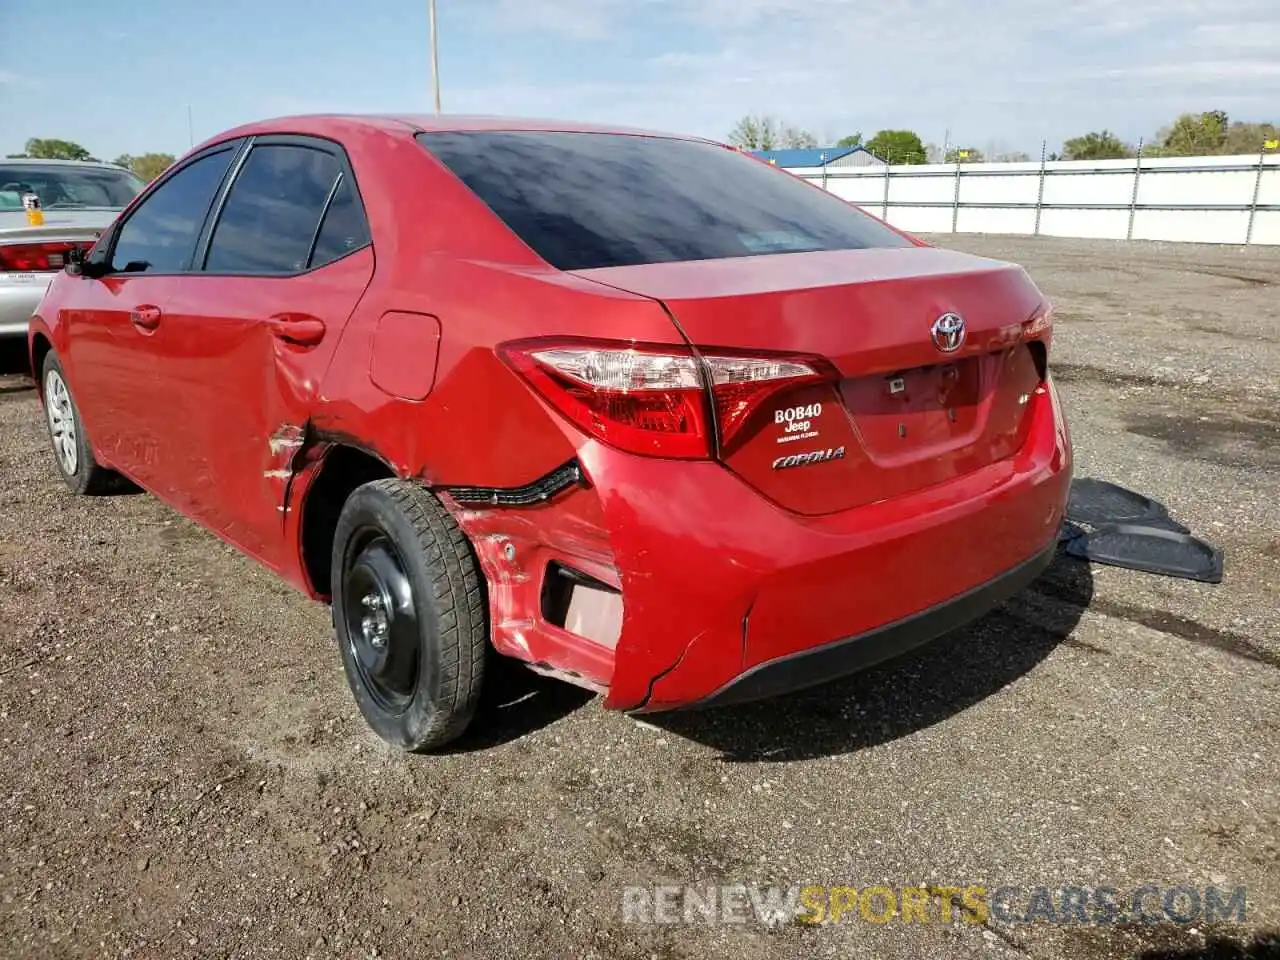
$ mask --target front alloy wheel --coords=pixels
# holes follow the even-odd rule
[[[59,470],[68,486],[77,494],[93,494],[119,492],[129,489],[131,485],[115,472],[100,465],[94,457],[86,437],[79,411],[64,370],[53,351],[45,355],[40,373],[44,406],[51,444]]]
[[[67,386],[59,369],[51,367],[45,375],[44,390],[46,411],[52,443],[57,461],[65,476],[70,477],[76,474],[79,460],[78,449],[78,435],[75,412]]]

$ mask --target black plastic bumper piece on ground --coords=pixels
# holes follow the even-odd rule
[[[1138,493],[1108,482],[1090,478],[1077,478],[1072,481],[1067,512],[1068,521],[1096,527],[1105,524],[1135,524],[1187,533],[1189,529],[1173,519],[1164,505]]]
[[[1056,539],[1046,550],[1003,574],[959,596],[914,615],[869,632],[778,658],[753,667],[706,698],[691,705],[688,709],[700,709],[759,700],[814,686],[870,667],[927,643],[980,617],[1033,582],[1052,563],[1057,547]]]
[[[1108,524],[1078,536],[1067,543],[1065,549],[1069,556],[1154,574],[1190,579],[1215,584],[1220,583],[1223,576],[1223,554],[1221,550],[1184,532],[1136,524]]]
[[[1223,554],[1221,550],[1190,535],[1186,527],[1172,518],[1164,505],[1142,495],[1111,483],[1090,478],[1077,478],[1072,483],[1067,515],[1060,538],[1067,556],[1159,575],[1191,579],[1215,584],[1221,582],[1223,574]]]

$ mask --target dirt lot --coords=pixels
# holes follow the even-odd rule
[[[1236,957],[1219,935],[1252,944],[1250,956],[1274,956],[1262,933],[1280,924],[1280,251],[940,237],[941,243],[1024,263],[1057,304],[1056,375],[1072,418],[1079,473],[1113,480],[1165,501],[1180,520],[1227,551],[1226,580],[1214,587],[1062,560],[1027,593],[963,632],[902,660],[815,691],[762,705],[636,723],[575,689],[513,673],[493,689],[486,718],[454,753],[408,758],[382,747],[352,707],[326,613],[147,496],[74,500],[57,480],[34,395],[22,376],[0,377],[0,730],[4,762],[0,769],[0,955],[31,957],[787,957]],[[772,882],[785,884],[1158,885],[1247,886],[1245,926],[1027,926],[849,921],[820,927],[743,925],[624,925],[621,894],[625,884]]]

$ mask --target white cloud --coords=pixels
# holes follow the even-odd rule
[[[1274,57],[1280,44],[1277,40],[1277,32],[1280,28],[1276,22],[1254,21],[1242,21],[1234,23],[1210,23],[1197,25],[1194,30],[1193,41],[1196,46],[1207,49],[1218,49],[1225,52],[1256,51],[1270,51]]]
[[[653,0],[490,0],[488,7],[481,15],[491,27],[505,31],[529,34],[545,34],[579,40],[599,39],[610,35],[629,17],[642,13],[645,6],[661,6]]]
[[[1180,111],[1221,108],[1243,119],[1278,119],[1255,114],[1268,95],[1280,104],[1280,5],[1273,0],[978,0],[899,0],[886,4],[857,0],[488,0],[499,29],[525,31],[534,43],[564,44],[568,61],[579,44],[641,36],[667,50],[642,64],[618,64],[620,81],[533,83],[453,95],[452,102],[482,100],[504,109],[622,122],[720,136],[746,111],[767,111],[818,131],[909,126],[938,141],[949,127],[954,136],[1013,140],[1025,148],[1105,126],[1133,137],[1149,134]]]
[[[1076,75],[1081,79],[1128,79],[1163,83],[1174,82],[1182,86],[1204,84],[1219,86],[1231,81],[1256,80],[1267,80],[1271,78],[1280,78],[1280,61],[1239,59],[1235,60],[1207,60],[1152,64],[1141,66],[1115,68]]]
[[[0,69],[0,86],[9,86],[33,89],[38,88],[42,85],[40,81],[34,78],[18,74],[12,71]]]

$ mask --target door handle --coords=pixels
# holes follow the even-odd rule
[[[319,344],[325,336],[326,327],[323,321],[315,317],[299,314],[282,314],[271,317],[268,321],[272,334],[277,339],[295,345],[309,347]]]
[[[161,317],[161,311],[159,307],[152,305],[139,305],[130,312],[130,319],[133,325],[143,331],[153,331],[158,327]]]

